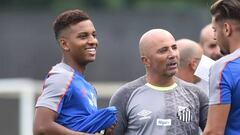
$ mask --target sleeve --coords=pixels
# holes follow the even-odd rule
[[[114,106],[116,107],[118,111],[117,112],[117,124],[115,129],[114,130],[114,135],[123,135],[125,131],[125,130],[127,127],[127,122],[126,109],[126,105],[128,101],[128,97],[129,98],[127,95],[129,94],[126,93],[128,90],[129,89],[121,88],[111,97],[110,104],[110,106]]]
[[[199,126],[202,130],[203,132],[206,125],[207,120],[208,110],[209,104],[208,106],[209,100],[206,94],[201,90],[199,90],[199,95],[200,109],[199,124]]]
[[[42,93],[39,97],[38,99],[35,107],[45,107],[50,109],[58,113],[60,112],[62,107],[63,99],[64,98],[66,99],[65,95],[68,90],[72,80],[73,76],[73,74],[65,74],[59,73],[55,73],[53,74],[49,74],[48,78],[45,79],[45,83],[44,84]]]
[[[232,74],[229,67],[229,64],[226,63],[225,65],[221,66],[223,68],[219,68],[219,66],[215,65],[212,68],[210,74],[210,86],[209,95],[210,101],[209,103],[210,105],[215,104],[230,104],[231,102],[231,86],[233,86],[233,83]]]
[[[117,111],[115,107],[106,107],[108,108],[104,108],[100,109],[84,118],[85,119],[81,119],[75,124],[75,128],[77,128],[77,131],[89,133],[94,133],[99,132],[104,129],[109,128],[114,124],[116,123],[116,111]]]
[[[116,93],[111,97],[110,102],[110,106],[115,106],[117,109],[117,124],[115,129],[114,130],[114,135],[123,135],[126,131],[128,124],[127,108],[127,104],[129,101],[129,99],[131,95],[137,88],[142,86],[146,83],[145,78],[145,76],[143,76],[135,80],[124,85],[118,89]]]

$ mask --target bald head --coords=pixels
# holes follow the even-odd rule
[[[186,67],[190,60],[196,57],[197,58],[201,58],[201,57],[203,53],[203,51],[199,44],[197,42],[187,39],[179,39],[181,40],[177,40],[176,43],[179,51],[180,57],[180,67]]]
[[[200,45],[194,41],[187,39],[179,39],[181,40],[177,40],[176,43],[179,51],[180,57],[180,63],[178,67],[178,71],[177,76],[182,79],[188,82],[195,83],[199,81],[200,81],[199,78],[194,75],[194,73],[200,61],[200,59],[203,53],[203,51]]]
[[[200,36],[200,44],[203,45],[206,40],[214,40],[214,32],[212,26],[212,24],[210,24],[206,25],[201,31]]]
[[[208,24],[208,25],[204,27],[201,31],[200,36],[200,44],[204,52],[204,54],[214,60],[220,59],[218,58],[222,57],[222,55],[220,51],[220,47],[216,44],[216,40],[214,40],[214,31],[212,27],[212,24]]]
[[[139,48],[141,57],[142,56],[147,56],[149,51],[149,47],[150,49],[153,45],[158,44],[166,44],[172,42],[172,44],[175,44],[175,40],[171,33],[165,30],[161,29],[154,29],[150,30],[145,33],[144,33],[139,42]]]

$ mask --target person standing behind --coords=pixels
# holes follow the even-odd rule
[[[220,53],[220,49],[219,45],[217,45],[215,40],[214,39],[214,32],[211,24],[206,25],[201,31],[200,36],[200,41],[199,43],[202,47],[204,54],[205,55],[210,58],[214,60],[217,60],[223,56],[221,52]]]
[[[69,10],[62,13],[57,17],[54,23],[54,30],[56,39],[62,51],[62,62],[52,67],[45,79],[43,90],[36,104],[36,110],[34,124],[34,135],[85,135],[85,133],[95,133],[95,130],[99,130],[98,128],[100,124],[105,128],[109,128],[107,132],[110,134],[112,124],[115,123],[114,109],[104,109],[103,111],[109,112],[110,114],[104,117],[106,123],[98,123],[91,127],[94,122],[101,120],[98,116],[100,116],[99,112],[97,108],[97,92],[93,86],[84,79],[84,72],[88,63],[95,61],[96,55],[96,50],[98,46],[98,41],[96,37],[96,31],[94,26],[87,13],[77,9],[75,10]]]
[[[124,85],[118,89],[116,93],[111,97],[110,104],[116,106],[118,110],[117,118],[118,122],[113,135],[195,135],[199,134],[199,125],[203,131],[205,125],[207,116],[208,100],[207,96],[194,85],[174,77],[174,76],[178,70],[179,54],[175,40],[171,33],[162,29],[153,29],[143,34],[140,40],[139,45],[141,60],[145,67],[146,71],[146,75]]]
[[[191,40],[187,39],[179,39],[181,40],[177,40],[176,43],[179,51],[180,57],[180,62],[178,68],[177,77],[178,77],[183,80],[192,83],[196,83],[200,81],[200,80],[201,79],[196,76],[194,76],[194,73],[201,59],[203,52],[203,51],[199,44]]]
[[[197,68],[203,54],[203,50],[199,44],[194,41],[187,39],[181,39],[176,41],[177,46],[179,51],[180,57],[180,62],[178,67],[178,71],[176,75],[176,76],[185,81],[192,83],[196,85],[208,95],[208,83],[200,78],[194,75],[195,72]]]
[[[214,30],[214,37],[216,40],[222,51],[228,54],[217,61],[212,67],[210,71],[210,103],[208,115],[207,125],[204,131],[204,135],[240,135],[240,72],[240,24],[240,0],[217,0],[211,7],[210,11],[212,15],[212,26]]]

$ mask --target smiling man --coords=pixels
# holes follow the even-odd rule
[[[145,67],[146,71],[146,75],[124,85],[111,97],[110,105],[116,106],[118,110],[118,122],[113,135],[195,135],[199,134],[199,126],[204,129],[206,122],[208,103],[208,98],[204,93],[192,84],[183,81],[173,76],[178,72],[179,54],[177,46],[174,37],[168,31],[161,29],[152,29],[144,34],[140,39],[139,46],[141,60]]]
[[[42,93],[36,104],[36,111],[34,125],[34,135],[85,135],[85,133],[95,133],[102,130],[100,126],[104,129],[108,127],[108,133],[111,134],[111,127],[115,122],[116,118],[114,112],[117,110],[113,108],[108,108],[99,111],[97,108],[97,94],[94,87],[84,79],[84,72],[88,63],[95,61],[96,55],[96,49],[98,45],[98,41],[96,37],[96,31],[94,26],[88,15],[84,12],[80,10],[68,10],[59,15],[54,22],[54,30],[56,39],[62,51],[62,62],[52,67],[47,76],[46,77]],[[98,120],[99,118],[103,117],[105,121]],[[91,126],[95,121],[96,125]]]

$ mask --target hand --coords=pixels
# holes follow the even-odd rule
[[[106,129],[104,135],[114,135],[114,131],[113,133],[115,126],[116,128],[116,124],[113,124],[111,127]]]

